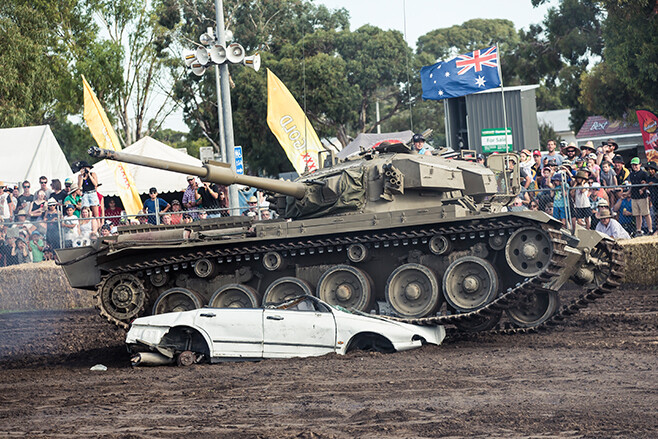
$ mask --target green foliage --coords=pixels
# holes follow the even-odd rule
[[[75,124],[65,118],[59,118],[48,121],[52,131],[69,163],[82,160],[92,163],[96,161],[89,156],[87,152],[88,148],[96,144],[87,127]]]
[[[558,145],[561,140],[563,140],[560,135],[559,137],[551,124],[541,123],[538,126],[539,131],[540,143],[539,149],[541,149],[541,146],[545,146],[549,140],[555,140]]]

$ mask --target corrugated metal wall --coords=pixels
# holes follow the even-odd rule
[[[512,128],[514,150],[519,151],[524,148],[533,149],[539,147],[539,137],[537,121],[535,92],[534,88],[524,87],[505,91],[505,98],[508,126]],[[505,126],[502,107],[502,97],[500,92],[491,92],[465,96],[466,119],[468,127],[468,148],[481,152],[481,133],[483,129],[503,128]],[[459,130],[458,114],[458,100],[463,98],[448,99],[450,132],[448,139],[449,146],[457,149],[457,141],[456,134]]]

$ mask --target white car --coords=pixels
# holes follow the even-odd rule
[[[402,323],[380,317],[353,313],[332,306],[312,296],[300,296],[271,308],[248,309],[244,308],[204,308],[181,312],[175,312],[138,318],[133,321],[126,339],[128,351],[135,354],[132,359],[133,365],[156,365],[176,362],[180,365],[187,365],[202,361],[218,362],[232,360],[257,360],[267,358],[286,358],[324,355],[330,353],[344,354],[356,349],[386,352],[402,351],[419,347],[425,343],[439,345],[445,337],[445,329],[441,326],[420,326]]]

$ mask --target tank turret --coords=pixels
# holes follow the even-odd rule
[[[417,324],[452,325],[463,331],[483,331],[501,324],[516,331],[553,325],[613,290],[621,281],[622,256],[616,242],[592,230],[577,229],[574,233],[562,228],[562,223],[541,211],[509,212],[505,207],[521,190],[516,154],[491,154],[486,167],[463,158],[449,159],[438,152],[433,155],[419,155],[403,144],[382,144],[290,182],[235,174],[227,164],[213,162],[192,166],[101,149],[90,150],[94,156],[195,175],[223,185],[242,184],[265,190],[273,207],[287,220],[258,221],[254,218],[236,216],[203,220],[181,225],[147,225],[119,227],[118,235],[97,240],[91,246],[56,250],[57,257],[72,287],[95,290],[101,315],[123,328],[136,316],[186,310],[201,307],[260,307],[302,294],[315,295],[328,303],[367,312],[380,311]],[[583,295],[559,309],[561,287],[570,280],[583,288]]]
[[[293,182],[236,174],[227,163],[209,162],[200,167],[96,148],[90,149],[90,154],[95,157],[125,162],[199,176],[203,180],[225,185],[240,184],[258,188],[270,194],[270,200],[280,216],[293,219],[311,218],[352,212],[365,213],[384,213],[392,210],[422,208],[428,206],[455,205],[467,210],[479,210],[477,203],[495,195],[500,208],[518,193],[519,187],[518,169],[513,166],[518,160],[515,154],[492,156],[490,168],[465,160],[446,159],[438,155],[430,156],[416,154],[404,144],[385,144],[334,165],[304,176]],[[491,211],[491,203],[486,208]]]

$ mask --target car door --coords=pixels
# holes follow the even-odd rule
[[[263,354],[264,358],[285,358],[305,356],[317,356],[335,352],[336,328],[333,314],[328,309],[308,300],[307,307],[300,307],[300,309],[265,309],[263,313],[263,335],[264,339]]]
[[[263,352],[263,309],[221,308],[206,308],[200,310],[195,321],[196,325],[204,329],[212,340],[212,356],[222,358],[262,358]]]

